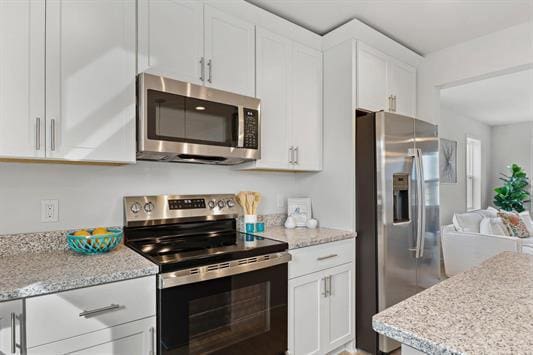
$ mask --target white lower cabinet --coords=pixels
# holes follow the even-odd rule
[[[355,282],[353,256],[355,251],[354,240],[349,240],[311,247],[298,249],[293,252],[293,260],[289,266],[289,275],[294,277],[289,280],[289,296],[288,305],[289,309],[288,334],[289,351],[291,355],[326,354],[353,340],[355,335],[354,329],[355,311],[354,280]],[[304,274],[304,269],[295,264],[309,265],[312,261],[317,265],[325,263],[327,268],[309,273]],[[346,259],[346,250],[351,250],[350,259]],[[301,271],[298,275],[296,270]],[[307,270],[314,271],[308,267]]]
[[[22,324],[23,324],[23,300],[14,300],[16,301],[0,302],[0,354],[21,354],[24,347],[24,341],[25,341]]]
[[[25,322],[26,344],[29,354],[133,354],[155,354],[156,312],[156,281],[154,276],[145,277],[30,298],[26,299]]]
[[[156,317],[152,316],[144,319],[105,329],[91,333],[78,336],[64,340],[28,349],[27,355],[47,355],[68,354],[101,355],[144,355],[156,353],[156,335],[155,331],[156,327]]]

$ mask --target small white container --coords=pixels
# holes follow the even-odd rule
[[[286,220],[284,226],[288,229],[293,229],[297,226],[296,225],[295,221],[293,217],[289,216]]]

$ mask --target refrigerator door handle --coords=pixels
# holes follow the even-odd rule
[[[423,242],[424,236],[425,218],[424,193],[422,153],[420,149],[416,148],[414,149],[412,148],[408,150],[408,155],[413,158],[414,165],[415,167],[417,203],[417,215],[416,248],[412,251],[415,251],[415,257],[420,259],[423,255]]]

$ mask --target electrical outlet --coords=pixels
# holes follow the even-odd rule
[[[58,200],[41,200],[41,222],[47,223],[52,222],[58,222]]]
[[[281,209],[285,208],[285,197],[281,194],[277,194],[277,208]]]

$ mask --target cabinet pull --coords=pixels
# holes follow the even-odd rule
[[[289,164],[294,164],[294,158],[293,160],[294,152],[294,148],[295,147],[291,146],[289,148]]]
[[[40,125],[40,117],[36,117],[35,130],[36,131],[35,142],[36,150],[40,150],[41,146],[40,137],[41,126]]]
[[[320,261],[336,257],[339,255],[337,254],[330,254],[330,255],[319,257],[318,256],[317,260]]]
[[[323,282],[324,292],[321,294],[325,297],[327,297],[327,277],[326,277],[322,279]]]
[[[212,61],[210,58],[207,63],[208,69],[208,80],[206,80],[210,83],[212,83]]]
[[[151,346],[150,350],[149,355],[155,355],[155,329],[154,327],[150,327],[149,331],[150,335],[151,342]]]
[[[388,100],[389,112],[393,112],[393,95],[390,95],[388,98]]]
[[[397,98],[395,94],[393,97],[393,109],[394,111],[392,112],[396,112],[397,110]]]
[[[19,333],[19,344],[15,344],[15,347],[17,347],[20,349],[20,353],[23,354],[26,352],[26,332],[24,316],[22,313],[17,316],[14,317],[19,320],[19,328],[20,326]]]
[[[51,151],[55,151],[55,119],[52,118],[51,121],[51,130],[50,134],[51,140]]]
[[[299,148],[297,145],[294,149],[295,155],[294,163],[297,164],[299,163]]]
[[[200,62],[199,60],[200,66],[200,80],[203,82],[205,79],[205,61],[204,57],[201,57]]]
[[[111,304],[111,305],[96,309],[92,310],[85,310],[79,314],[79,317],[82,317],[89,318],[96,315],[113,311],[117,310],[121,308],[121,306],[117,304]]]
[[[16,316],[14,312],[12,312],[11,315],[11,353],[14,354],[16,353],[16,329],[15,331],[16,325]]]
[[[330,276],[332,275],[328,276],[328,295],[331,296],[332,294],[332,276]]]

